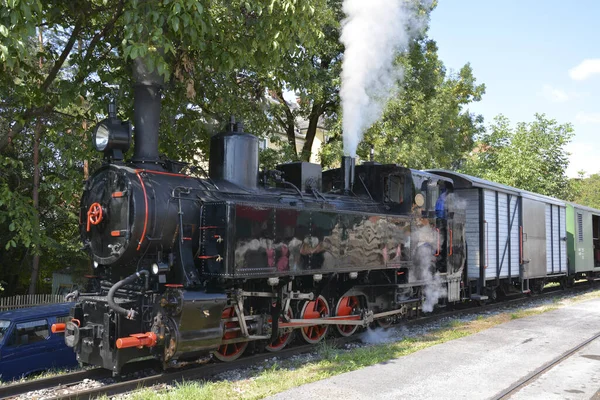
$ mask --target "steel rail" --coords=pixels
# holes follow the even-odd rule
[[[96,369],[77,371],[60,375],[12,384],[5,385],[0,387],[0,399],[9,399],[29,392],[56,387],[62,387],[79,383],[86,379],[102,379],[111,377],[112,375],[111,371],[101,368],[94,368]]]
[[[600,331],[598,333],[589,338],[563,353],[552,360],[546,363],[537,369],[498,394],[493,398],[497,400],[507,399],[520,390],[524,388],[541,376],[544,373],[567,359],[580,350],[599,338],[600,338]]]

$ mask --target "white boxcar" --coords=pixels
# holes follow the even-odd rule
[[[451,178],[454,183],[456,201],[463,202],[466,212],[466,239],[468,248],[467,269],[467,278],[472,297],[481,298],[488,295],[496,296],[496,289],[501,288],[505,292],[516,289],[523,291],[529,290],[531,280],[540,290],[549,276],[556,278],[567,273],[566,256],[566,223],[565,202],[456,172],[440,170],[432,170],[430,172]]]

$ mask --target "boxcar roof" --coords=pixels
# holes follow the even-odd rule
[[[531,199],[547,203],[561,206],[565,206],[566,202],[555,198],[516,188],[468,175],[453,171],[443,170],[427,170],[432,173],[451,177],[453,180],[456,188],[461,188],[465,189],[472,188],[482,188],[520,196]]]
[[[41,318],[50,316],[63,315],[68,314],[70,309],[74,303],[68,302],[64,303],[36,306],[0,312],[0,320],[6,320],[17,321],[35,318]]]
[[[600,215],[600,210],[585,206],[570,202],[567,203],[577,209],[579,209],[593,213],[593,214]]]
[[[463,189],[474,188],[481,188],[493,190],[516,195],[520,193],[518,189],[494,182],[471,176],[453,171],[445,170],[426,170],[429,172],[438,175],[442,175],[451,178],[454,182],[454,187]]]
[[[543,202],[561,206],[566,206],[566,202],[565,201],[548,196],[543,195],[532,192],[521,190],[520,192],[523,197],[541,201]]]
[[[410,169],[412,173],[415,173],[426,177],[440,179],[438,180],[446,181],[451,183],[453,182],[451,178],[451,177],[445,175],[441,175],[434,172],[435,171],[429,170],[424,171],[422,170]]]

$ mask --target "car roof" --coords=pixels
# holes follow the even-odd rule
[[[70,302],[62,303],[36,306],[0,312],[0,320],[6,320],[17,321],[26,320],[34,318],[68,314],[74,303]]]

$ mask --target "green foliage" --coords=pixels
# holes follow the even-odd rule
[[[598,209],[600,209],[600,173],[593,174],[586,178],[584,171],[580,171],[578,178],[572,179],[569,181],[571,192],[574,195],[569,200],[579,204]]]
[[[367,159],[372,145],[375,150],[375,160],[387,163],[397,163],[418,169],[435,168],[456,168],[472,148],[474,136],[483,132],[483,117],[469,112],[468,105],[480,100],[485,91],[484,84],[477,84],[470,65],[463,66],[459,72],[448,74],[442,62],[438,57],[436,42],[424,36],[412,45],[409,52],[398,60],[405,70],[403,85],[397,97],[388,104],[381,121],[368,130],[357,152],[362,159]]]
[[[569,199],[569,187],[566,175],[566,169],[568,165],[568,154],[565,148],[573,136],[573,130],[571,124],[559,124],[554,120],[547,119],[544,115],[536,114],[533,122],[526,123],[522,122],[517,124],[515,128],[511,127],[509,120],[501,115],[496,118],[486,133],[480,136],[474,152],[461,170],[465,173],[518,188],[563,199]]]

